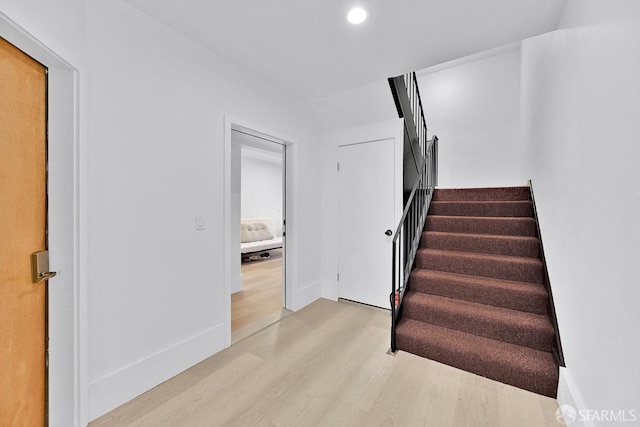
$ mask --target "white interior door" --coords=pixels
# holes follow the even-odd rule
[[[391,238],[384,233],[388,230],[394,230],[395,193],[394,146],[393,138],[348,145],[338,147],[339,166],[338,171],[338,296],[342,298],[385,308],[389,308],[389,297],[391,290],[391,259],[392,249]]]

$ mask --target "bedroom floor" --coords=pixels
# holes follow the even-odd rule
[[[282,249],[269,250],[270,258],[265,260],[242,262],[241,269],[243,280],[243,291],[232,294],[232,317],[231,322],[232,342],[235,342],[255,332],[288,315],[289,311],[283,309],[283,285],[282,281],[283,267],[283,258]]]

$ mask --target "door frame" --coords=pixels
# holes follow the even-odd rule
[[[285,155],[283,165],[285,171],[284,214],[286,225],[284,276],[285,283],[284,296],[284,304],[286,309],[295,310],[296,304],[295,286],[297,275],[297,259],[296,252],[297,244],[296,219],[294,205],[294,195],[296,190],[295,181],[297,146],[296,140],[281,133],[243,119],[225,113],[223,117],[224,141],[224,152],[223,181],[224,185],[223,204],[223,222],[222,226],[223,244],[223,274],[224,282],[222,298],[223,302],[224,348],[231,346],[231,273],[230,260],[240,255],[233,250],[232,222],[231,195],[232,169],[232,129],[244,129],[266,138],[278,140],[283,142]]]
[[[83,245],[80,236],[80,219],[85,217],[80,204],[80,156],[85,154],[79,152],[79,124],[78,117],[79,89],[77,69],[6,16],[0,11],[0,36],[48,68],[47,91],[48,117],[47,130],[48,184],[48,248],[50,252],[51,269],[59,273],[48,285],[48,329],[49,351],[47,413],[50,426],[62,425],[79,426],[86,420],[85,403],[87,399],[86,376],[86,362],[87,349],[84,328],[86,316],[84,312],[86,297],[80,288],[80,249]]]

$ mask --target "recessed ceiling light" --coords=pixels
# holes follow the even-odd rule
[[[364,22],[366,20],[367,16],[367,12],[363,8],[357,7],[353,7],[349,12],[347,16],[348,21],[352,24],[360,24]]]

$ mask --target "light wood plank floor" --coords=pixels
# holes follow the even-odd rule
[[[334,302],[322,299],[217,354],[90,424],[91,427],[112,426],[208,426],[438,426],[510,426],[559,426],[554,416],[558,406],[555,400],[528,392],[400,351],[394,356],[386,354],[389,344],[389,315],[386,311],[345,302]]]
[[[282,249],[270,251],[271,259],[249,262],[243,262],[241,268],[243,279],[243,290],[232,295],[231,330],[235,331],[254,323],[259,322],[281,312],[283,299],[283,284],[282,280],[283,266]]]

